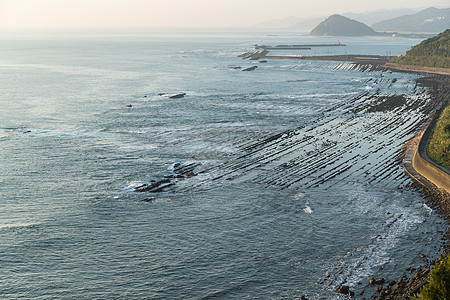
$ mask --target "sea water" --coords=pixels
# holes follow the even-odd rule
[[[403,53],[421,40],[376,37],[344,38],[309,37],[296,32],[218,31],[130,31],[115,32],[1,33],[0,46],[0,298],[146,298],[153,299],[192,298],[297,298],[304,295],[311,299],[329,299],[337,297],[333,290],[342,283],[348,285],[359,294],[371,295],[367,283],[370,277],[399,278],[408,266],[422,264],[418,254],[437,255],[442,224],[435,212],[426,209],[422,196],[407,187],[410,181],[398,164],[391,166],[388,173],[381,173],[414,131],[401,135],[387,132],[364,134],[390,119],[389,113],[358,114],[344,109],[357,95],[380,93],[414,95],[416,75],[357,70],[349,63],[289,60],[270,60],[265,64],[236,57],[256,44],[345,43],[347,47],[326,47],[301,51],[300,55],[360,54],[393,55]],[[173,185],[156,193],[137,193],[134,188],[167,178]],[[193,176],[174,177],[176,167],[195,165]],[[259,67],[250,73],[241,69],[254,65]],[[171,99],[177,93],[187,93],[183,98]]]

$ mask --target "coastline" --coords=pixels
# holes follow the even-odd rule
[[[429,260],[425,258],[427,264],[427,268],[417,270],[411,277],[403,276],[397,280],[395,285],[384,288],[379,291],[380,295],[379,299],[407,299],[418,296],[422,287],[428,283],[429,277],[429,273],[439,261],[450,254],[450,179],[449,170],[437,165],[428,158],[426,154],[426,148],[434,128],[444,108],[448,105],[450,92],[449,81],[450,83],[450,70],[446,69],[414,66],[408,66],[389,63],[390,62],[380,63],[377,67],[384,71],[411,73],[429,76],[416,79],[417,83],[430,88],[431,97],[435,98],[439,103],[423,126],[416,134],[405,146],[404,158],[402,163],[405,171],[413,181],[412,188],[421,193],[428,205],[437,210],[441,217],[446,221],[445,238],[441,246],[443,252],[438,261]]]
[[[418,296],[422,287],[428,283],[428,277],[429,273],[437,263],[450,254],[450,209],[449,170],[439,166],[431,161],[426,155],[426,147],[433,131],[433,129],[443,110],[448,104],[448,96],[450,92],[448,84],[450,77],[440,78],[435,76],[442,74],[440,73],[434,73],[435,77],[427,77],[417,79],[417,81],[431,88],[432,97],[439,97],[440,105],[428,119],[421,130],[405,145],[405,156],[403,160],[403,166],[406,173],[410,176],[413,181],[412,188],[421,193],[423,197],[429,205],[438,211],[447,224],[445,235],[446,237],[441,246],[443,253],[438,261],[427,261],[428,267],[424,270],[419,270],[409,279],[403,278],[399,279],[398,289],[385,292],[386,299],[407,299]],[[422,71],[414,68],[414,73]],[[403,67],[401,71],[406,71]]]
[[[416,82],[435,90],[432,91],[434,97],[444,98],[439,100],[440,103],[423,127],[419,132],[420,134],[417,145],[414,149],[413,153],[418,155],[412,155],[412,161],[411,166],[405,169],[411,177],[419,182],[423,182],[414,174],[421,174],[425,186],[430,186],[430,182],[450,194],[450,172],[435,164],[427,157],[424,149],[429,139],[433,128],[442,111],[448,104],[448,95],[450,95],[448,84],[450,81],[450,69],[433,67],[405,65],[390,63],[389,58],[375,55],[344,55],[322,56],[270,56],[265,53],[258,52],[248,56],[256,60],[260,58],[287,59],[312,60],[335,61],[343,61],[352,62],[360,66],[359,70],[378,70],[390,72],[401,72],[432,76],[419,78]],[[426,136],[426,141],[422,143],[422,136]]]
[[[450,255],[450,209],[449,170],[439,166],[432,162],[426,155],[426,148],[437,120],[440,116],[444,108],[448,105],[450,92],[450,76],[444,75],[440,72],[431,73],[433,68],[422,69],[421,67],[408,69],[391,64],[389,68],[382,64],[375,67],[383,71],[404,72],[418,74],[422,75],[427,74],[428,76],[416,79],[417,84],[423,85],[429,89],[432,98],[439,103],[422,127],[404,146],[404,151],[402,164],[405,171],[413,181],[410,187],[414,190],[420,193],[428,205],[437,211],[446,224],[445,233],[445,237],[441,244],[442,253],[438,260],[430,260],[424,256],[423,258],[426,263],[426,267],[413,271],[413,268],[405,270],[404,275],[396,280],[386,280],[389,284],[383,285],[385,279],[383,278],[383,283],[377,287],[377,292],[380,296],[375,299],[383,299],[400,300],[407,299],[418,296],[422,287],[428,283],[430,271],[444,258]],[[367,66],[365,62],[353,62],[363,67]],[[407,277],[407,271],[411,274]],[[446,72],[450,74],[450,69]]]
[[[441,75],[450,76],[450,69],[433,67],[420,66],[404,65],[397,64],[388,62],[387,61],[384,65],[384,69],[399,72],[403,72],[419,74],[434,75]]]
[[[443,253],[436,262],[423,257],[427,263],[427,268],[417,270],[411,277],[401,276],[392,287],[390,283],[386,288],[379,289],[380,297],[377,299],[388,299],[401,300],[419,296],[422,287],[428,283],[429,277],[429,273],[437,263],[450,254],[450,193],[449,174],[448,169],[439,166],[430,160],[426,154],[426,148],[434,128],[444,108],[448,105],[450,92],[449,82],[450,82],[450,69],[402,65],[379,61],[375,67],[376,69],[389,72],[401,72],[417,74],[427,76],[416,79],[416,83],[429,88],[432,98],[435,98],[439,103],[423,126],[416,134],[405,146],[404,158],[402,163],[405,171],[413,181],[411,185],[412,188],[422,194],[428,205],[437,210],[441,217],[446,221],[445,238],[441,246]],[[352,61],[365,66],[366,62],[356,61]]]
[[[403,72],[424,75],[439,75],[450,76],[450,69],[435,67],[418,66],[397,64],[388,61],[394,56],[365,55],[340,55],[318,56],[281,56],[267,55],[268,51],[257,52],[250,53],[244,58],[248,57],[253,60],[266,59],[283,59],[306,60],[335,61],[344,61],[362,64],[372,64],[373,66],[385,71]]]
[[[420,268],[414,272],[412,268],[405,270],[404,275],[396,280],[390,280],[386,286],[382,284],[378,286],[377,291],[380,295],[378,299],[408,299],[419,294],[422,287],[428,283],[428,277],[429,273],[437,263],[450,254],[450,184],[448,179],[450,175],[428,159],[424,150],[434,126],[442,111],[448,104],[450,92],[450,69],[402,65],[390,63],[386,57],[352,55],[326,56],[271,56],[255,54],[254,59],[264,58],[312,60],[345,61],[354,63],[361,70],[411,73],[426,76],[416,79],[416,83],[429,88],[430,94],[439,104],[431,115],[414,137],[404,146],[404,158],[402,162],[405,171],[413,181],[411,188],[421,193],[427,204],[437,210],[441,217],[446,221],[445,238],[441,246],[443,254],[437,261],[424,259],[427,264],[424,270]],[[405,275],[408,270],[410,276]],[[338,289],[336,292],[343,293]]]

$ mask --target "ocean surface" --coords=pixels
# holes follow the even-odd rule
[[[237,57],[255,45],[344,43],[347,47],[323,47],[292,54],[350,54],[401,55],[421,39],[369,37],[317,38],[294,32],[230,31],[127,31],[110,32],[0,33],[0,298],[153,299],[297,299],[304,294],[310,299],[338,299],[333,289],[345,283],[360,297],[369,297],[375,292],[367,283],[372,276],[396,280],[410,266],[421,266],[420,253],[432,258],[438,255],[443,222],[412,187],[401,166],[401,147],[412,137],[430,111],[425,109],[430,100],[427,90],[415,84],[416,75],[373,71],[345,62],[286,60],[269,60],[266,64]],[[390,104],[388,95],[400,95],[397,105]],[[259,67],[250,73],[241,70],[254,65]],[[169,98],[177,93],[187,93],[183,98]]]

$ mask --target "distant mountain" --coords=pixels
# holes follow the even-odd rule
[[[432,38],[423,41],[405,53],[406,55],[397,57],[392,59],[391,62],[402,64],[410,65],[414,65],[435,67],[439,67],[450,68],[450,29],[448,29],[443,32]]]
[[[291,28],[310,31],[323,21],[325,17],[316,17],[318,18],[313,18],[304,20],[295,24],[296,25],[291,26]]]
[[[335,14],[329,17],[317,26],[311,31],[310,35],[315,36],[356,36],[375,35],[376,33],[373,29],[363,23],[348,18],[340,15]]]
[[[420,9],[412,9],[400,8],[398,9],[386,9],[371,11],[360,13],[355,13],[349,12],[341,14],[346,17],[356,20],[365,24],[371,25],[380,22],[390,19],[405,15],[417,13]]]
[[[406,15],[399,17],[380,22],[372,25],[374,29],[383,31],[404,32],[441,32],[449,28],[450,28],[450,8],[441,9],[433,8],[428,8],[412,15]]]
[[[276,19],[263,22],[255,25],[256,27],[279,28],[287,28],[304,21],[304,19],[292,16],[282,19]]]
[[[418,9],[388,9],[382,10],[371,11],[360,13],[355,13],[349,12],[341,14],[341,15],[354,20],[361,22],[365,24],[372,24],[403,15],[417,13]],[[327,17],[322,16],[321,17],[311,18],[300,21],[294,25],[290,26],[290,27],[303,30],[311,30],[317,26],[322,21]]]

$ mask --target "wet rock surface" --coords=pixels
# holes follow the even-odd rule
[[[349,178],[356,178],[372,185],[377,185],[392,191],[400,187],[423,192],[428,205],[441,211],[444,217],[448,219],[450,208],[448,195],[426,189],[422,185],[410,184],[411,180],[406,176],[402,168],[402,161],[404,157],[404,145],[425,123],[426,119],[442,100],[450,95],[448,84],[436,82],[436,78],[418,80],[411,94],[383,94],[380,87],[361,92],[331,106],[324,108],[319,117],[310,124],[261,137],[257,140],[248,140],[237,142],[234,146],[241,150],[240,154],[218,165],[203,166],[199,163],[177,163],[173,165],[173,172],[154,182],[137,187],[134,191],[151,193],[164,192],[185,192],[197,189],[202,186],[209,186],[239,177],[281,190],[300,186],[304,189],[320,186],[324,188],[347,186]],[[358,298],[402,299],[396,297],[417,291],[427,274],[416,265],[410,267],[400,279],[391,278],[381,279],[382,270],[377,273],[372,282],[368,280],[357,289],[353,286],[346,283],[356,269],[365,264],[377,245],[388,238],[387,234],[375,237],[369,245],[355,252],[362,252],[354,262],[342,262],[330,267],[320,283],[324,289],[341,293],[346,291],[343,287],[347,285],[349,289],[345,294],[350,296],[353,289],[358,292]],[[366,81],[376,87],[396,85],[405,83],[380,76]],[[341,68],[351,68],[365,72],[377,70],[377,66],[362,64],[347,64]],[[392,214],[384,226],[386,231],[404,216]]]
[[[169,99],[177,99],[182,98],[186,96],[186,93],[180,93],[178,94],[174,94],[176,95],[169,96]]]
[[[196,168],[200,166],[200,163],[189,163],[185,164],[179,163],[175,163],[172,167],[172,172],[168,174],[164,175],[164,179],[156,180],[148,184],[143,184],[134,188],[134,191],[142,193],[144,192],[153,193],[166,192],[178,182],[184,179],[198,175]],[[145,202],[151,202],[147,201],[141,200]],[[154,198],[148,198],[152,200]]]
[[[252,66],[247,68],[246,68],[241,71],[252,71],[258,68],[258,66]]]
[[[416,268],[412,266],[408,267],[403,275],[396,280],[390,280],[386,286],[381,285],[376,288],[376,292],[380,294],[377,298],[373,295],[371,299],[391,299],[395,300],[408,299],[411,297],[418,297],[423,286],[427,284],[430,270],[437,264],[436,260],[428,259],[427,255],[423,253],[418,256],[427,264],[423,267]],[[450,254],[450,245],[449,240],[450,234],[449,230],[450,218],[450,194],[428,182],[423,177],[421,180],[426,182],[417,182],[413,177],[413,181],[410,185],[411,188],[421,193],[429,206],[436,210],[447,223],[446,236],[442,242],[440,252],[441,252],[440,259]],[[445,76],[435,76],[431,77],[426,77],[418,79],[417,84],[428,87],[433,98],[442,101],[447,101],[450,94],[449,78]],[[381,283],[373,278],[369,282],[370,285]]]

